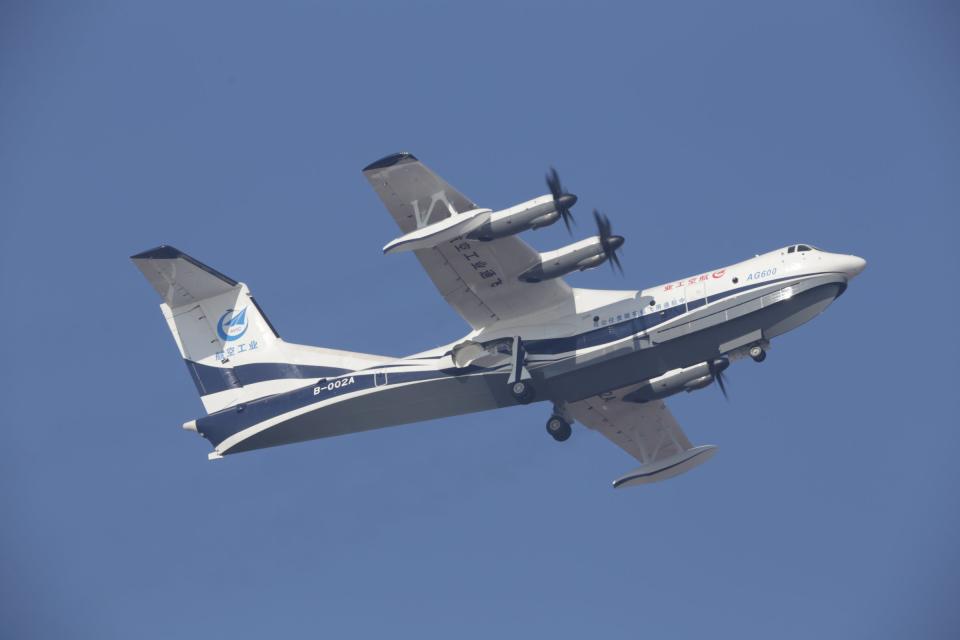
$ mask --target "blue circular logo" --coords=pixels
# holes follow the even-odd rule
[[[237,340],[245,334],[248,328],[246,317],[246,308],[242,308],[239,312],[229,309],[222,315],[217,324],[217,332],[220,338],[225,341],[232,341]]]

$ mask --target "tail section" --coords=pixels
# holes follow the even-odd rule
[[[228,277],[170,246],[161,246],[136,255],[131,258],[163,300],[161,309],[180,352],[192,376],[207,412],[212,413],[241,402],[298,388],[319,379],[388,362],[394,358],[289,344],[282,340],[245,285]]]

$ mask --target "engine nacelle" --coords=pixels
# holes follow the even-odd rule
[[[551,195],[545,195],[500,211],[493,212],[488,221],[472,231],[466,236],[470,239],[488,241],[520,233],[524,231],[551,225],[561,218],[557,208],[556,203]],[[568,208],[577,202],[576,196],[564,193],[561,197],[561,204]]]
[[[689,367],[673,370],[655,378],[649,380],[638,388],[624,396],[623,400],[630,402],[642,403],[658,399],[662,399],[684,391],[688,392],[703,388],[712,383],[715,379],[714,372],[720,373],[729,366],[729,360],[725,358],[718,358],[713,361],[713,372],[709,363],[705,362]]]
[[[494,213],[489,209],[478,209],[457,213],[438,222],[414,229],[406,234],[391,241],[382,249],[385,254],[429,248],[460,237],[482,241],[490,241],[552,224],[561,218],[561,212],[557,210],[558,205],[565,210],[572,206],[577,200],[576,196],[569,194],[561,194],[556,201],[552,195],[543,196]]]
[[[519,275],[519,279],[528,282],[536,282],[559,277],[574,271],[582,271],[596,267],[604,263],[608,259],[599,237],[592,237],[553,251],[540,254],[540,262]],[[610,242],[614,248],[618,247],[624,242],[620,236],[612,236]]]

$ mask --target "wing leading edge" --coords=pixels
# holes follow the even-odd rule
[[[539,261],[539,253],[515,235],[486,242],[456,238],[433,247],[416,250],[415,254],[446,301],[475,329],[481,329],[499,321],[509,320],[566,304],[573,305],[573,292],[567,283],[559,278],[537,283],[520,282],[517,276]],[[447,183],[410,153],[398,153],[381,159],[364,168],[363,173],[397,223],[404,234],[478,208],[475,203]]]

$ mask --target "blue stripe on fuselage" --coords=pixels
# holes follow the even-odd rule
[[[216,367],[185,360],[195,384],[201,396],[211,394],[260,382],[281,379],[301,379],[305,380],[339,376],[351,370],[342,368],[284,363],[254,363],[241,365],[234,367]]]
[[[224,409],[197,420],[197,430],[215,446],[235,433],[276,416],[339,396],[377,386],[374,373],[353,373],[327,379],[326,384],[311,383],[299,389],[254,400]],[[471,365],[461,369],[425,370],[419,371],[395,372],[389,373],[389,385],[421,381],[431,379],[450,378],[479,373],[490,373],[495,370]],[[329,381],[338,380],[354,380],[339,386],[330,385]]]
[[[559,354],[597,346],[622,339],[648,330],[706,305],[756,288],[789,280],[823,274],[809,274],[805,276],[793,276],[755,283],[695,300],[666,309],[628,319],[580,334],[567,337],[524,341],[524,346],[529,354]]]
[[[661,311],[638,316],[572,336],[524,341],[524,347],[527,353],[533,355],[553,355],[572,352],[609,343],[643,332],[710,303],[756,288],[794,279],[823,274],[808,274],[804,277],[796,275],[747,285],[681,304]],[[343,375],[350,370],[340,368],[282,363],[257,363],[242,365],[233,368],[204,365],[187,360],[187,366],[201,395],[206,395],[263,381],[279,379],[302,379],[306,380]],[[410,366],[406,363],[376,367],[381,368]],[[425,360],[438,359],[444,356],[437,356],[432,358],[419,358]]]
[[[277,377],[314,379],[352,376],[355,382],[335,389],[322,389],[314,396],[314,383],[295,390],[255,400],[211,414],[197,420],[198,430],[215,446],[235,433],[281,414],[334,397],[375,386],[374,374],[361,371],[350,373],[332,368],[295,365],[297,375],[293,375],[294,369],[284,369],[282,364],[243,365],[235,368],[242,371],[247,367],[260,367],[249,371]],[[789,280],[795,280],[804,276],[792,276],[737,288],[686,304],[641,316],[569,337],[524,341],[524,349],[530,354],[554,355],[597,346],[627,338],[669,321],[701,306],[756,288]],[[433,370],[390,372],[387,387],[397,384],[473,374],[479,372],[491,373],[496,370],[472,365],[461,369],[454,368]],[[200,366],[210,370],[221,371],[221,368]],[[280,371],[291,375],[276,376]]]

